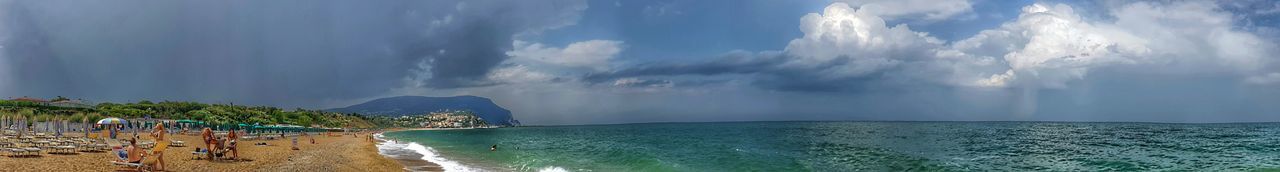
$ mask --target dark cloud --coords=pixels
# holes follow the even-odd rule
[[[829,69],[843,65],[849,65],[850,61],[844,58],[819,65],[802,67],[788,66],[787,63],[795,61],[794,57],[774,52],[757,53],[733,52],[707,61],[688,63],[659,63],[642,65],[606,72],[588,74],[582,79],[590,83],[610,83],[620,79],[633,78],[698,76],[746,75],[754,86],[773,90],[807,92],[824,92],[853,91],[863,89],[865,84],[876,81],[885,72],[877,72],[870,74],[858,76],[840,76],[828,73]],[[676,86],[701,86],[710,83],[725,83],[718,80],[713,79],[709,81],[696,80],[676,82]]]
[[[708,61],[689,63],[660,63],[641,65],[629,68],[621,69],[609,72],[587,74],[584,79],[590,82],[605,82],[614,80],[619,78],[653,76],[703,75],[742,74],[753,74],[773,70],[784,60],[782,55],[774,54],[755,54],[738,52],[740,53],[733,53]]]
[[[0,33],[5,68],[16,75],[2,96],[67,96],[106,101],[163,100],[186,100],[274,105],[293,107],[317,106],[319,102],[360,98],[386,94],[390,89],[412,85],[439,88],[455,88],[487,85],[484,76],[507,57],[504,53],[509,49],[514,35],[536,32],[572,24],[586,4],[580,1],[388,1],[369,2],[337,1],[122,1],[103,2],[7,1],[1,4]],[[428,79],[415,81],[406,80],[422,71],[431,72]]]

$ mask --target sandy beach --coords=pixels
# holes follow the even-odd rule
[[[198,146],[200,137],[189,135],[171,135],[172,139],[184,141],[188,144],[184,147],[171,147],[164,153],[167,171],[405,171],[402,161],[387,158],[379,154],[375,142],[365,140],[365,135],[356,136],[344,135],[339,137],[322,135],[314,136],[316,144],[309,143],[305,136],[299,140],[300,150],[290,150],[290,139],[263,140],[242,140],[239,153],[242,161],[221,161],[195,160],[192,151]],[[91,153],[81,152],[73,155],[45,154],[38,157],[24,158],[0,157],[0,167],[4,167],[3,171],[114,171],[122,168],[109,162],[116,159],[109,153]],[[266,143],[265,147],[254,145],[256,143]],[[144,135],[142,140],[152,140]]]

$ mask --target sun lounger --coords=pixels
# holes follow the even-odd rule
[[[30,147],[28,148],[24,148],[25,151],[32,155],[39,155],[43,150],[39,148]]]
[[[10,153],[9,154],[8,156],[13,157],[27,157],[38,156],[41,150],[37,148],[8,148],[4,150]]]
[[[24,149],[14,148],[8,148],[4,150],[10,154],[7,156],[12,157],[16,157],[25,156],[26,152]]]
[[[174,147],[185,147],[185,142],[181,141],[174,140],[169,143],[169,146]]]
[[[142,163],[132,163],[121,161],[110,161],[115,165],[124,166],[128,168],[134,169],[140,171],[145,171],[142,169],[143,165]]]
[[[149,157],[144,155],[139,163],[132,163],[128,162],[127,152],[126,155],[122,156],[121,152],[112,152],[117,154],[117,160],[110,161],[114,165],[123,166],[130,169],[138,171],[149,171],[148,167],[148,163]]]
[[[197,149],[197,150],[192,152],[192,159],[198,160],[199,159],[203,159],[203,158],[208,156],[208,152],[204,149]]]
[[[94,144],[94,146],[97,150],[96,151],[100,152],[104,152],[109,150],[111,149],[109,145],[104,143],[96,143],[98,144]]]
[[[78,147],[70,145],[65,145],[63,146],[56,146],[50,147],[50,154],[75,154]]]

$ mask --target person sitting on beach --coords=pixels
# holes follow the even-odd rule
[[[236,146],[237,141],[239,137],[238,136],[237,132],[233,129],[231,129],[227,136],[228,138],[228,148],[232,153],[232,159],[238,159],[238,150]]]
[[[127,162],[129,163],[133,163],[140,164],[142,161],[144,154],[143,156],[143,151],[146,151],[136,145],[136,139],[129,139],[130,145],[125,149],[127,153]]]

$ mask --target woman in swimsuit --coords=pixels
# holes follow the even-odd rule
[[[215,148],[215,144],[217,144],[217,140],[214,138],[212,129],[207,127],[206,127],[202,129],[201,135],[205,142],[207,146],[206,148],[210,150],[214,149]],[[214,151],[210,151],[209,155],[208,153],[208,158],[210,159],[214,158],[212,152]]]

